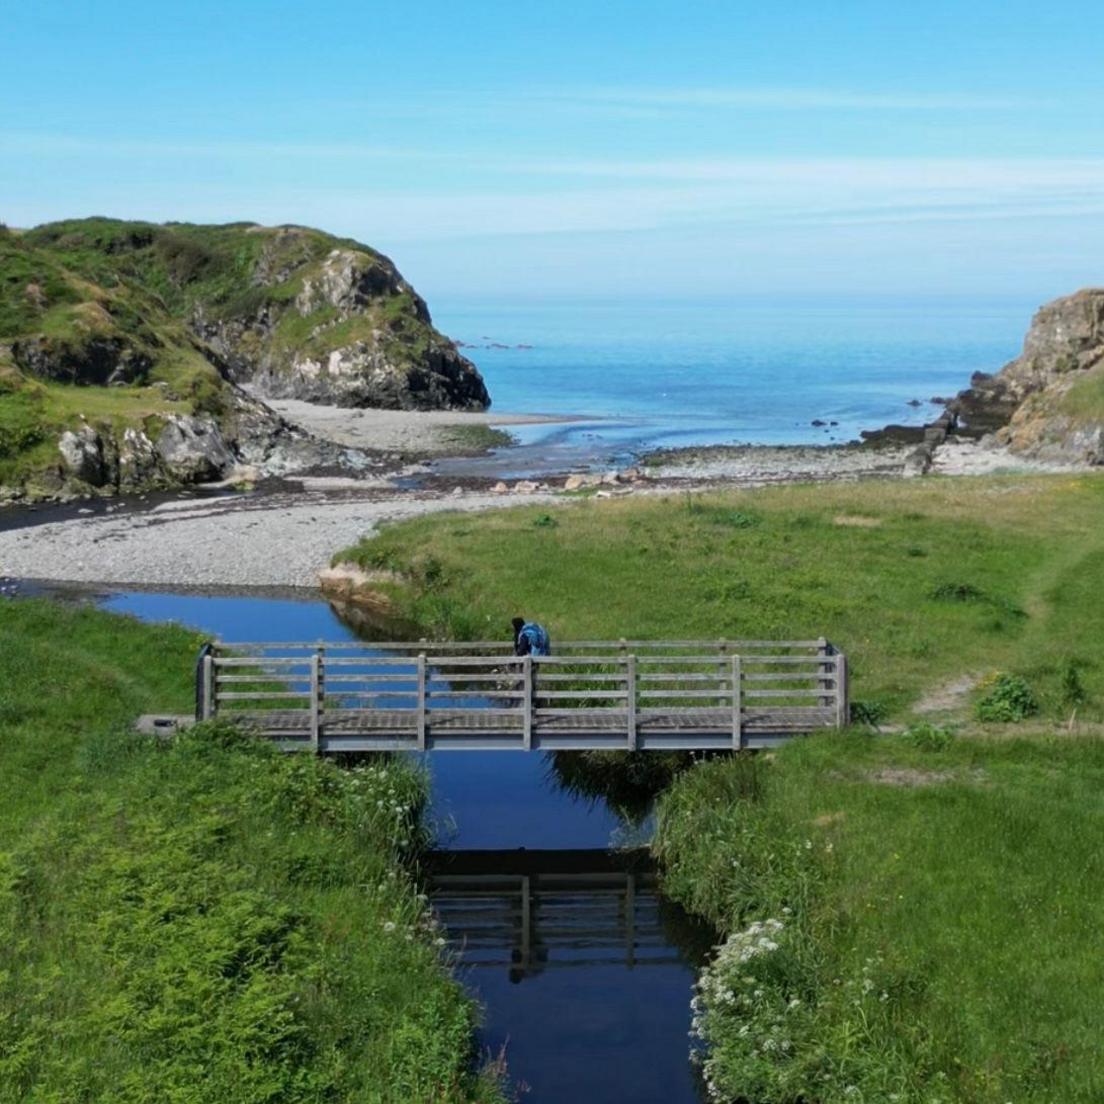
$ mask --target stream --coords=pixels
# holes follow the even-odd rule
[[[712,931],[662,895],[646,847],[651,827],[647,814],[626,822],[602,798],[582,797],[569,762],[536,752],[428,752],[432,815],[439,846],[423,860],[423,877],[457,959],[457,974],[485,1009],[478,1045],[490,1057],[505,1053],[509,1076],[521,1101],[539,1104],[594,1104],[625,1101],[640,1104],[695,1104],[705,1098],[689,1059],[690,1003],[694,978],[712,942]],[[150,621],[178,621],[227,640],[356,640],[358,634],[317,597],[214,595],[115,590],[96,595],[102,607]]]

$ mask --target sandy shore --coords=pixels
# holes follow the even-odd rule
[[[574,420],[571,416],[556,415],[438,411],[405,411],[350,408],[322,405],[287,399],[274,399],[257,396],[287,420],[299,425],[312,434],[346,446],[387,453],[429,455],[455,455],[470,448],[478,449],[482,438],[481,431],[520,425],[561,423]]]

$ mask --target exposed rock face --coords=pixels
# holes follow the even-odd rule
[[[334,248],[317,264],[302,266],[301,287],[290,304],[266,298],[249,316],[215,319],[198,304],[192,326],[221,355],[236,380],[252,382],[260,394],[350,407],[365,406],[393,409],[485,410],[491,400],[477,368],[433,328],[427,306],[386,257],[362,249]],[[286,270],[257,265],[261,278],[287,280]]]
[[[1104,464],[1104,289],[1086,289],[1048,303],[1036,313],[1024,342],[1024,352],[995,375],[975,374],[970,387],[948,404],[948,411],[955,417],[957,432],[994,433],[994,439],[1016,453],[1035,459],[1068,463]]]
[[[304,227],[164,225],[95,218],[51,223],[15,235],[0,224],[0,402],[11,402],[14,416],[0,425],[0,458],[6,462],[0,501],[112,492],[223,479],[242,464],[270,476],[317,465],[365,468],[373,463],[364,454],[315,439],[292,427],[238,385],[250,381],[254,392],[344,405],[410,409],[484,409],[491,401],[477,369],[433,326],[425,303],[387,258],[369,247]],[[103,391],[85,405],[78,390]],[[54,459],[39,445],[56,440]]]

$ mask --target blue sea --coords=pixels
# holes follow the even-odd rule
[[[973,371],[995,371],[1018,353],[1036,303],[1025,300],[946,299],[614,301],[483,302],[436,299],[433,319],[480,368],[493,398],[492,411],[579,415],[583,421],[564,425],[514,428],[522,444],[545,443],[569,448],[600,445],[629,455],[647,448],[734,443],[780,444],[837,443],[857,438],[860,431],[891,423],[920,424],[934,416],[933,397],[949,396],[966,386]],[[836,425],[812,426],[814,419]]]

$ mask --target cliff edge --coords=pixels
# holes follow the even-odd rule
[[[978,373],[972,378],[970,386],[947,405],[958,426],[977,435],[988,434],[1012,452],[1033,459],[1062,463],[1104,464],[1104,288],[1088,288],[1046,304],[1034,315],[1021,355],[993,375]]]

